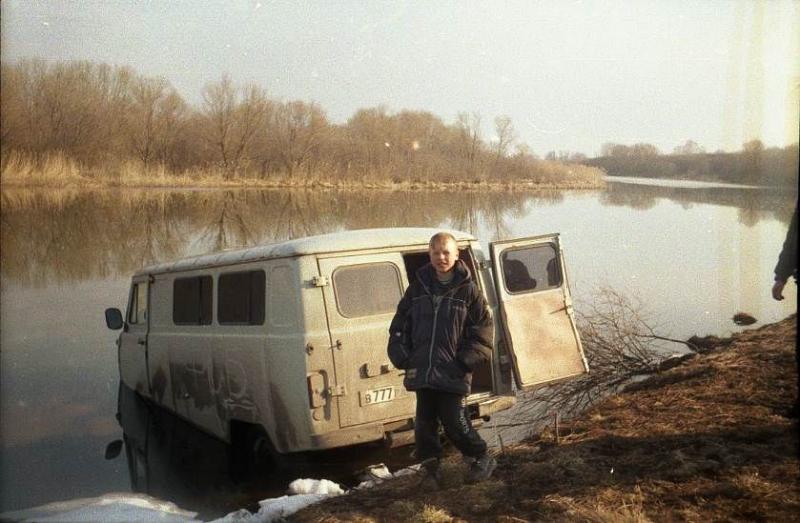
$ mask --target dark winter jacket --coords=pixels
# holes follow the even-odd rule
[[[469,394],[472,370],[479,362],[487,360],[492,355],[493,323],[486,300],[478,289],[466,265],[459,260],[454,268],[455,273],[452,281],[443,291],[436,280],[435,269],[429,263],[418,270],[414,281],[410,284],[398,306],[397,311],[391,323],[388,350],[390,360],[398,368],[406,370],[404,385],[409,390],[428,388],[461,394]]]
[[[776,280],[787,281],[790,276],[797,278],[798,265],[797,261],[798,223],[798,210],[797,204],[788,230],[778,262],[774,270]]]

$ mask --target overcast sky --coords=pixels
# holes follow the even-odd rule
[[[78,59],[130,66],[143,75],[166,77],[191,103],[200,105],[202,86],[228,72],[236,83],[259,83],[277,100],[298,99],[320,103],[332,121],[343,124],[357,109],[384,104],[390,111],[427,109],[451,124],[459,112],[479,112],[485,124],[485,138],[491,139],[491,122],[498,114],[511,116],[520,139],[541,155],[553,149],[596,154],[604,142],[651,142],[665,152],[691,138],[709,150],[738,150],[744,141],[758,136],[769,146],[797,142],[800,86],[800,1],[777,1],[521,1],[517,2],[329,1],[304,2],[260,0],[234,1],[32,1],[6,0],[2,1],[2,59],[39,58],[56,61]]]

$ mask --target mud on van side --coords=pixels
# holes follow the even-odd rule
[[[435,229],[397,228],[347,231],[195,257],[145,268],[133,275],[126,314],[111,308],[106,313],[109,327],[123,329],[117,341],[121,382],[139,395],[179,415],[210,434],[230,442],[233,433],[245,429],[262,433],[272,450],[279,453],[330,448],[379,440],[395,444],[412,443],[415,397],[402,387],[402,371],[392,366],[386,353],[389,324],[406,287],[418,268],[428,262],[427,244]],[[557,234],[491,243],[488,259],[476,238],[466,232],[450,231],[456,237],[460,254],[493,310],[495,333],[493,358],[475,369],[468,404],[472,418],[484,417],[513,406],[515,389],[526,389],[581,374],[588,371],[575,325],[561,245]]]

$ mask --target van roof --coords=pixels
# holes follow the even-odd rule
[[[153,265],[137,271],[136,275],[184,271],[208,267],[303,255],[351,251],[374,248],[418,246],[427,244],[431,236],[438,232],[445,231],[453,234],[458,241],[468,241],[477,239],[472,235],[462,231],[428,228],[377,228],[371,229],[350,230],[300,238],[277,243],[261,245],[245,249],[227,250]]]

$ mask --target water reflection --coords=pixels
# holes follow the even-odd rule
[[[672,200],[680,204],[685,209],[689,209],[696,204],[710,204],[725,207],[732,207],[738,209],[738,221],[748,227],[755,226],[760,220],[777,219],[788,226],[794,209],[788,202],[794,195],[789,195],[782,189],[746,189],[731,187],[701,187],[703,188],[647,185],[628,183],[610,183],[607,190],[601,194],[600,200],[605,205],[624,206],[639,210],[647,210],[652,208],[662,199]]]
[[[222,516],[241,507],[256,512],[258,500],[285,495],[288,484],[299,477],[328,478],[350,488],[358,483],[357,472],[366,466],[383,461],[392,471],[411,464],[410,447],[388,450],[378,445],[366,445],[353,449],[300,454],[294,457],[280,470],[266,466],[248,471],[233,455],[231,447],[197,429],[166,411],[144,401],[124,385],[119,387],[119,418],[124,434],[124,447],[132,491],[146,494],[174,502],[182,508],[197,512],[199,517],[205,520]],[[107,447],[108,458],[115,459],[115,441]]]
[[[458,229],[476,232],[481,224],[499,238],[507,234],[509,221],[524,215],[528,205],[552,205],[564,198],[559,192],[528,194],[491,192],[479,193],[348,191],[260,191],[255,190],[211,191],[99,191],[89,192],[12,190],[2,192],[3,237],[0,258],[4,277],[28,285],[41,286],[51,282],[70,282],[128,274],[143,266],[184,256],[341,230],[377,227],[446,225]]]
[[[527,214],[532,207],[550,206],[563,201],[564,192],[523,193],[470,191],[458,193],[441,192],[205,190],[42,191],[18,189],[2,191],[2,248],[0,258],[4,277],[31,286],[124,275],[149,264],[190,255],[271,242],[340,230],[379,227],[444,225],[476,233],[482,226],[491,239],[509,236],[510,225]],[[777,219],[788,225],[792,210],[786,194],[764,190],[664,187],[614,183],[599,196],[602,204],[644,210],[654,207],[660,198],[674,200],[689,208],[695,204],[712,204],[738,208],[740,222],[749,227],[764,219]]]

